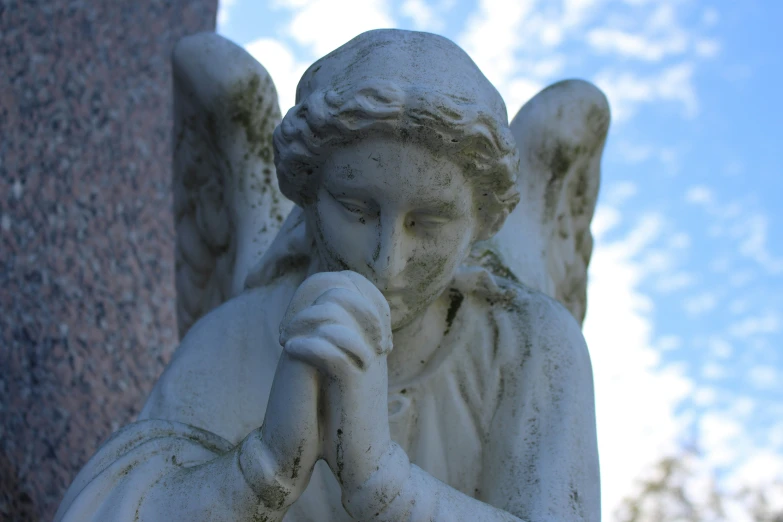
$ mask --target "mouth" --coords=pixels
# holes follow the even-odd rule
[[[407,289],[401,285],[391,285],[387,284],[385,285],[374,282],[376,287],[380,290],[383,295],[386,296],[399,295],[403,293]]]
[[[403,296],[401,292],[383,292],[382,294],[387,301],[391,303],[393,302],[398,303],[402,301]]]

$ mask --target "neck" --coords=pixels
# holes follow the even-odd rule
[[[413,378],[423,370],[438,347],[442,338],[448,306],[447,294],[443,294],[431,304],[411,322],[393,331],[393,349],[387,358],[390,386],[403,383]]]

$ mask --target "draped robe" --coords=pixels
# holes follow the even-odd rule
[[[418,496],[427,504],[405,520],[490,520],[471,513],[472,499],[494,506],[506,514],[491,520],[564,521],[600,522],[600,501],[594,399],[590,359],[578,324],[559,303],[524,286],[476,268],[460,270],[448,291],[452,304],[441,344],[413,379],[389,386],[389,419],[392,438],[409,455]],[[72,483],[54,521],[99,521],[136,522],[150,492],[164,484],[166,475],[184,467],[195,466],[226,454],[262,423],[281,347],[278,342],[281,315],[304,274],[287,274],[265,286],[249,290],[205,316],[189,331],[151,394],[137,421],[121,429],[100,448]],[[341,506],[340,486],[324,461],[318,461],[306,490],[283,518],[288,522],[353,520]],[[472,498],[467,504],[456,500],[462,493]],[[254,512],[236,520],[255,520]]]

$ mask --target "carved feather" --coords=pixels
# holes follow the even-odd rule
[[[248,273],[272,241],[293,204],[280,193],[274,168],[271,137],[274,127],[280,122],[280,112],[274,85],[267,71],[244,49],[212,32],[187,37],[179,42],[173,54],[174,98],[174,135],[173,184],[176,233],[176,277],[178,326],[181,338],[200,317],[242,291]]]
[[[487,241],[477,245],[472,254],[473,261],[498,272],[499,268],[507,267],[520,281],[559,300],[581,325],[586,309],[587,269],[592,251],[590,225],[596,205],[600,180],[600,163],[610,121],[610,109],[605,95],[594,85],[580,80],[565,80],[545,88],[522,107],[510,125],[520,152],[520,169],[517,183],[522,199],[497,235]]]

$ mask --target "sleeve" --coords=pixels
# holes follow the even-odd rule
[[[362,512],[352,514],[356,520],[373,520],[387,522],[449,522],[460,521],[483,522],[524,522],[512,514],[469,496],[438,480],[417,466],[410,464],[410,472],[399,492],[387,505],[374,513],[365,506]],[[376,504],[379,504],[376,492]]]
[[[281,521],[290,502],[292,488],[262,441],[260,428],[278,355],[273,351],[253,350],[251,344],[236,336],[244,333],[254,339],[263,339],[264,331],[252,332],[233,327],[237,322],[230,319],[247,307],[238,298],[239,305],[229,303],[203,319],[186,336],[152,394],[138,421],[123,428],[103,445],[80,472],[66,493],[54,522],[173,522],[183,520],[190,522],[260,520]]]
[[[528,306],[514,320],[518,323],[515,355],[509,355],[499,369],[498,403],[490,424],[489,437],[484,456],[481,499],[529,521],[569,521],[600,522],[600,487],[592,370],[589,355],[580,329],[569,313],[556,302],[541,298],[538,303]]]
[[[278,522],[282,520],[291,504],[301,492],[290,478],[291,470],[277,465],[262,440],[261,429],[254,430],[237,446],[216,435],[180,422],[163,420],[144,420],[126,426],[102,446],[78,475],[67,492],[55,517],[55,522],[172,522],[255,521]]]
[[[138,520],[138,514],[146,495],[154,485],[175,470],[195,466],[211,460],[231,450],[231,445],[223,439],[213,434],[181,423],[158,420],[149,420],[133,423],[123,428],[104,444],[79,473],[67,492],[54,519],[55,522],[115,521],[120,522]]]

